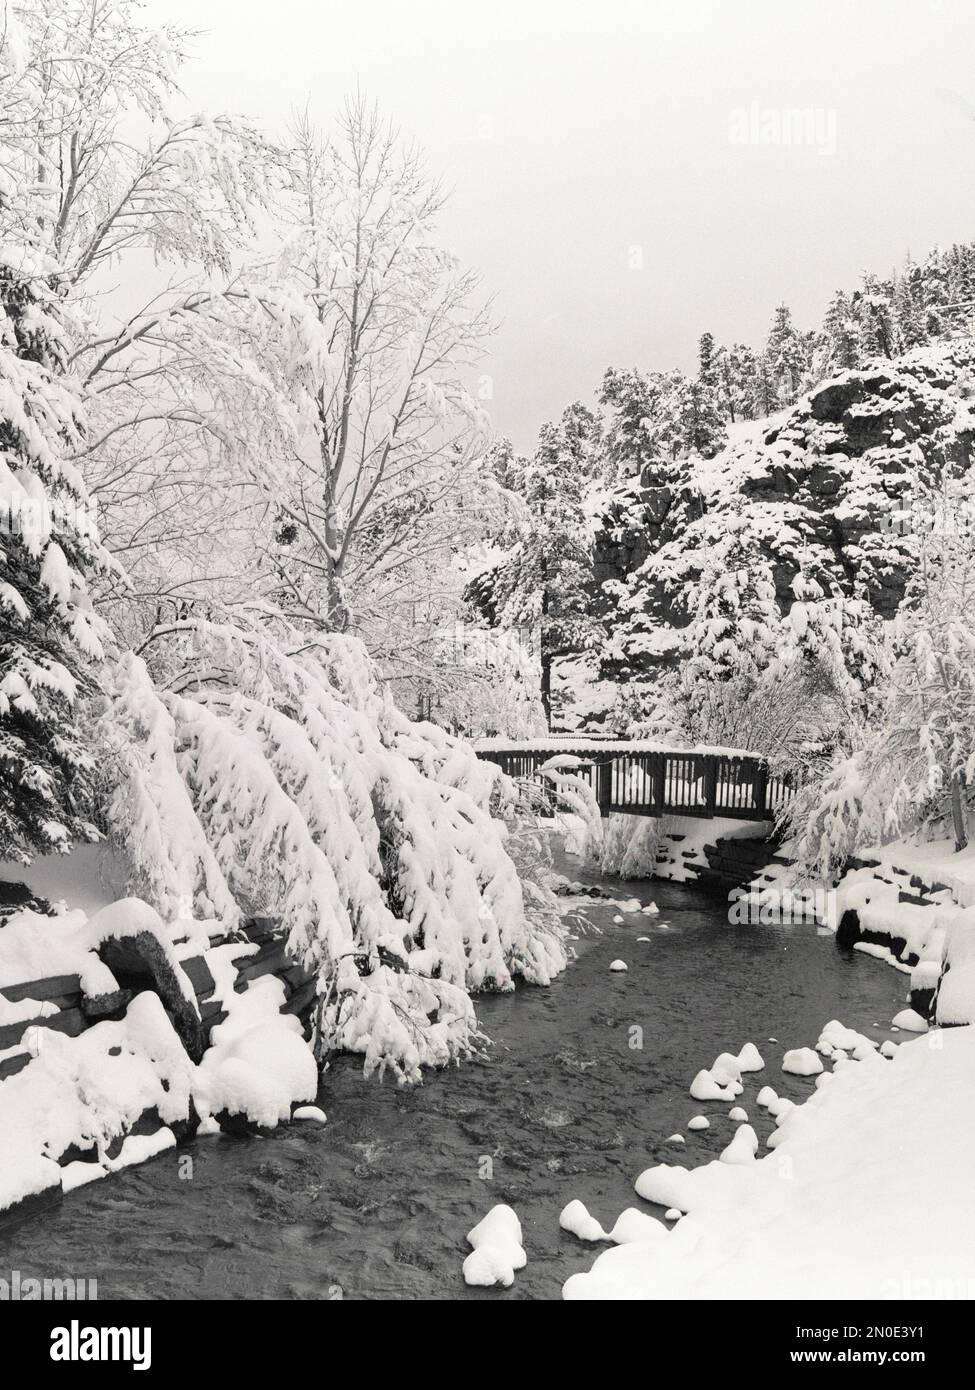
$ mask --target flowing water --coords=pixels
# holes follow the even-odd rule
[[[779,1071],[784,1048],[814,1044],[823,1023],[834,1017],[880,1040],[906,993],[906,978],[863,953],[843,951],[813,927],[729,927],[723,905],[681,885],[600,881],[601,888],[660,906],[658,917],[627,913],[618,925],[614,906],[585,907],[586,918],[601,929],[573,942],[578,958],[555,984],[477,1000],[481,1026],[493,1042],[484,1059],[432,1076],[413,1090],[362,1079],[360,1062],[340,1058],[324,1075],[319,1101],[328,1114],[327,1126],[295,1125],[262,1139],[205,1138],[87,1188],[0,1236],[0,1267],[29,1275],[97,1278],[99,1298],[557,1298],[567,1275],[590,1264],[598,1250],[559,1230],[558,1214],[567,1201],[579,1197],[607,1228],[625,1206],[641,1206],[632,1185],[642,1168],[660,1160],[694,1165],[717,1156],[735,1131],[726,1104],[697,1104],[687,1094],[692,1076],[721,1052],[755,1041],[768,1065],[747,1078],[741,1103],[763,1142],[772,1126],[753,1099],[765,1082],[797,1100],[808,1095],[812,1082]],[[521,1217],[528,1263],[509,1291],[466,1289],[460,1276],[467,1230],[497,1202],[511,1203]],[[690,1116],[703,1111],[712,1121],[704,1132],[685,1131]],[[615,958],[627,961],[627,974],[608,971]],[[683,1129],[686,1146],[665,1142]]]

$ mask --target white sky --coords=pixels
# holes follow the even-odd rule
[[[700,332],[709,328],[719,340],[761,341],[775,304],[786,298],[803,327],[817,321],[833,288],[853,284],[861,268],[884,272],[933,243],[975,239],[975,4],[968,0],[506,0],[150,0],[152,16],[204,30],[183,83],[195,107],[240,111],[279,128],[305,101],[324,124],[357,80],[421,144],[454,193],[443,219],[444,241],[481,272],[503,324],[485,368],[495,380],[491,418],[523,448],[530,446],[539,425],[577,397],[589,400],[607,366],[691,366]],[[732,113],[755,102],[764,109],[815,108],[835,115],[836,153],[809,146],[739,145],[728,142]],[[643,270],[629,268],[632,246],[643,248]]]

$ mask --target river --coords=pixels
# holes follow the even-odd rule
[[[326,1127],[300,1123],[265,1138],[206,1138],[70,1195],[60,1205],[0,1235],[0,1266],[26,1275],[97,1278],[99,1298],[558,1298],[566,1276],[589,1265],[598,1250],[559,1230],[559,1211],[577,1196],[607,1228],[626,1205],[642,1206],[632,1185],[641,1169],[660,1160],[695,1165],[716,1156],[734,1133],[727,1105],[694,1103],[688,1096],[689,1081],[719,1053],[753,1040],[767,1061],[766,1071],[747,1077],[743,1104],[763,1143],[772,1125],[753,1100],[765,1082],[798,1101],[813,1083],[780,1072],[784,1048],[814,1044],[823,1023],[834,1017],[880,1040],[907,993],[906,977],[862,953],[842,950],[813,927],[730,927],[721,904],[679,884],[600,881],[602,888],[659,905],[659,916],[629,915],[615,924],[616,906],[587,906],[584,914],[601,932],[582,934],[573,944],[578,958],[555,984],[477,1000],[481,1025],[492,1041],[485,1058],[432,1076],[413,1090],[362,1079],[360,1062],[340,1058],[323,1076],[319,1102],[329,1115]],[[497,1202],[509,1202],[521,1217],[528,1262],[509,1291],[466,1289],[460,1276],[467,1230]],[[712,1119],[709,1131],[687,1132],[686,1121],[701,1111]],[[615,957],[627,961],[627,973],[608,971]],[[683,1129],[686,1146],[665,1142]]]

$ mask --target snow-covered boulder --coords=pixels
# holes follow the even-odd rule
[[[591,1216],[584,1204],[579,1199],[574,1199],[565,1206],[560,1214],[559,1224],[562,1229],[585,1241],[594,1242],[610,1239],[597,1220]]]
[[[927,1032],[929,1027],[927,1020],[911,1008],[906,1008],[895,1015],[892,1021],[893,1025],[902,1030],[918,1033]]]
[[[819,1074],[823,1069],[823,1063],[821,1058],[813,1048],[804,1047],[786,1051],[784,1055],[782,1065],[782,1071],[801,1076],[813,1076]]]
[[[485,1217],[468,1232],[467,1239],[472,1248],[463,1265],[463,1276],[467,1285],[511,1287],[516,1271],[524,1267],[527,1261],[523,1247],[520,1221],[511,1206],[499,1203],[489,1211]]]
[[[736,1131],[732,1140],[719,1156],[720,1161],[727,1164],[746,1164],[755,1161],[759,1143],[757,1134],[749,1124],[743,1123]]]

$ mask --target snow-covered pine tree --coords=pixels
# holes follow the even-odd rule
[[[860,324],[851,299],[842,291],[837,291],[827,308],[823,323],[823,341],[821,373],[824,378],[839,371],[853,369],[859,366],[863,357],[863,348]]]
[[[593,578],[590,540],[584,500],[599,467],[600,432],[596,416],[585,406],[577,402],[565,410],[558,424],[544,424],[532,459],[508,467],[509,480],[521,480],[520,491],[523,513],[516,523],[506,556],[488,575],[480,576],[467,587],[466,598],[481,615],[500,627],[528,627],[538,634],[541,671],[541,698],[546,720],[552,721],[552,666],[557,657],[594,647],[603,630],[592,609]]]
[[[893,306],[898,338],[904,350],[909,350],[927,341],[920,274],[918,267],[908,257],[903,270],[896,283]]]
[[[650,441],[650,423],[659,408],[660,384],[658,377],[634,370],[620,370],[609,368],[604,375],[599,394],[599,403],[607,412],[603,436],[603,451],[609,474],[608,480],[621,482],[639,477],[645,465],[653,459]]]
[[[750,406],[750,414],[752,418],[762,418],[772,414],[780,408],[781,402],[778,398],[776,380],[772,362],[767,353],[760,353],[756,359],[755,372],[753,379]]]
[[[719,400],[718,354],[719,350],[712,335],[705,332],[699,342],[699,369],[697,379],[688,382],[683,404],[683,414],[688,451],[706,458],[713,458],[724,445],[727,437]]]
[[[894,307],[894,284],[871,273],[863,276],[863,287],[859,297],[859,301],[864,346],[868,355],[892,359],[902,349],[897,334],[897,323]]]
[[[733,424],[740,420],[752,418],[755,412],[755,381],[757,366],[754,351],[746,344],[737,343],[728,348],[720,348],[717,355],[718,395],[720,407],[726,419]]]
[[[781,304],[776,308],[766,344],[766,353],[777,403],[773,409],[795,402],[808,367],[807,353],[803,337],[792,321],[791,312],[786,304]]]
[[[35,851],[67,850],[74,839],[92,838],[91,803],[93,765],[78,726],[78,697],[93,684],[93,664],[101,660],[104,629],[91,608],[85,574],[107,562],[97,539],[91,507],[81,477],[65,456],[66,448],[79,439],[79,401],[59,374],[61,350],[59,331],[46,283],[15,268],[24,258],[19,254],[0,261],[0,627],[0,856],[28,862]]]
[[[921,294],[925,317],[925,326],[929,336],[938,337],[945,331],[947,320],[944,307],[950,303],[949,283],[944,254],[940,246],[936,245],[929,250],[922,263],[920,270]]]

